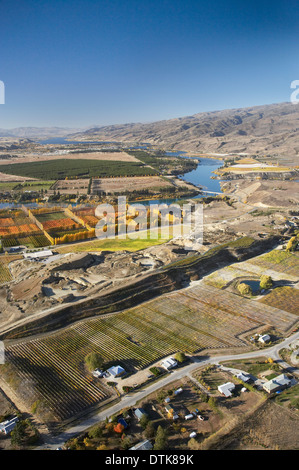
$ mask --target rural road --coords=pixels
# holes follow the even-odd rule
[[[223,355],[211,357],[206,356],[202,359],[199,357],[194,357],[192,363],[179,369],[174,370],[162,379],[146,387],[135,393],[126,395],[116,404],[96,414],[92,417],[70,428],[58,436],[48,436],[44,444],[36,448],[36,450],[53,450],[63,446],[66,441],[83,432],[88,428],[102,421],[125,408],[134,406],[139,400],[143,399],[147,396],[170,383],[181,379],[191,373],[200,366],[204,366],[210,364],[218,364],[219,362],[259,357],[263,355],[278,361],[281,366],[286,369],[292,369],[292,372],[299,376],[299,369],[292,367],[280,359],[279,352],[280,350],[289,346],[289,344],[299,338],[299,331],[298,331],[280,343],[262,351],[260,350],[234,355]]]

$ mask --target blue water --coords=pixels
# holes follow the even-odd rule
[[[57,137],[55,138],[51,138],[43,140],[38,140],[39,143],[44,145],[53,144],[57,144],[55,145],[61,144],[66,145],[70,145],[75,144],[73,145],[84,144],[119,144],[119,142],[107,141],[72,141],[66,140],[66,138],[61,137]]]
[[[181,178],[185,181],[201,187],[209,191],[221,192],[220,180],[210,178],[213,176],[213,171],[222,166],[223,166],[223,161],[214,159],[204,158],[200,158],[200,162],[196,169],[188,173],[184,174]]]

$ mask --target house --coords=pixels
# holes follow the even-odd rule
[[[169,370],[177,366],[178,365],[177,361],[172,358],[169,358],[165,360],[161,363],[161,366],[168,370]]]
[[[120,423],[123,427],[124,425],[124,429],[127,429],[128,428],[128,424],[124,418],[120,418],[118,419],[118,423]]]
[[[238,373],[236,377],[240,380],[242,380],[244,382],[249,382],[250,380],[250,375],[243,372],[239,372],[241,373]]]
[[[167,412],[167,413],[172,414],[174,413],[174,409],[171,405],[167,405],[166,404],[165,409]]]
[[[143,441],[142,441],[137,444],[129,449],[130,450],[152,450],[153,447],[150,441],[149,440],[145,440]]]
[[[265,344],[265,343],[269,342],[271,338],[270,337],[268,334],[264,334],[266,335],[261,335],[258,340],[260,342]]]
[[[137,418],[139,422],[140,420],[143,416],[147,416],[147,413],[141,408],[137,408],[136,410],[135,408],[134,414],[136,418]]]
[[[125,369],[118,365],[116,366],[114,366],[108,369],[107,371],[113,378],[119,377],[125,374],[126,373]]]
[[[232,392],[235,388],[235,384],[232,383],[232,382],[228,382],[219,386],[218,387],[218,391],[222,394],[227,397],[231,397],[232,396]]]
[[[178,389],[174,391],[174,395],[177,395],[183,392],[183,388],[178,388]]]
[[[282,374],[270,380],[263,384],[263,389],[269,393],[274,393],[282,390],[290,385],[291,381],[285,374]]]
[[[179,417],[177,413],[174,408],[170,405],[166,405],[165,408],[166,412],[167,410],[168,416],[168,417],[174,419],[172,420],[177,420]]]
[[[2,432],[7,435],[8,434],[13,430],[15,426],[18,421],[18,419],[19,418],[15,417],[10,420],[6,420],[6,421],[0,423],[0,432]]]

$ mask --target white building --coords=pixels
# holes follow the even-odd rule
[[[271,338],[270,337],[268,334],[264,334],[266,335],[261,335],[258,340],[260,342],[265,343],[269,342]]]
[[[177,361],[172,358],[169,358],[165,360],[161,363],[161,366],[168,370],[177,366]]]
[[[233,384],[232,382],[228,382],[217,387],[219,392],[227,397],[231,397],[232,396],[232,392],[235,388],[235,384]]]
[[[42,259],[53,255],[53,252],[50,250],[40,250],[42,251],[24,253],[23,255],[25,259],[34,260]]]
[[[19,418],[15,417],[10,420],[6,420],[6,421],[0,423],[0,432],[2,432],[7,435],[8,434],[13,430],[15,426],[18,421],[18,419]]]

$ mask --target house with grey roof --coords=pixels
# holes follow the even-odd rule
[[[125,369],[118,365],[116,366],[114,366],[108,369],[107,371],[113,378],[119,377],[125,374],[126,373]]]
[[[269,393],[274,393],[276,392],[284,389],[290,385],[291,381],[285,374],[282,374],[268,381],[263,384],[263,389]]]
[[[140,421],[140,420],[143,416],[147,416],[147,413],[141,408],[137,408],[136,410],[135,408],[134,414],[136,418]]]

